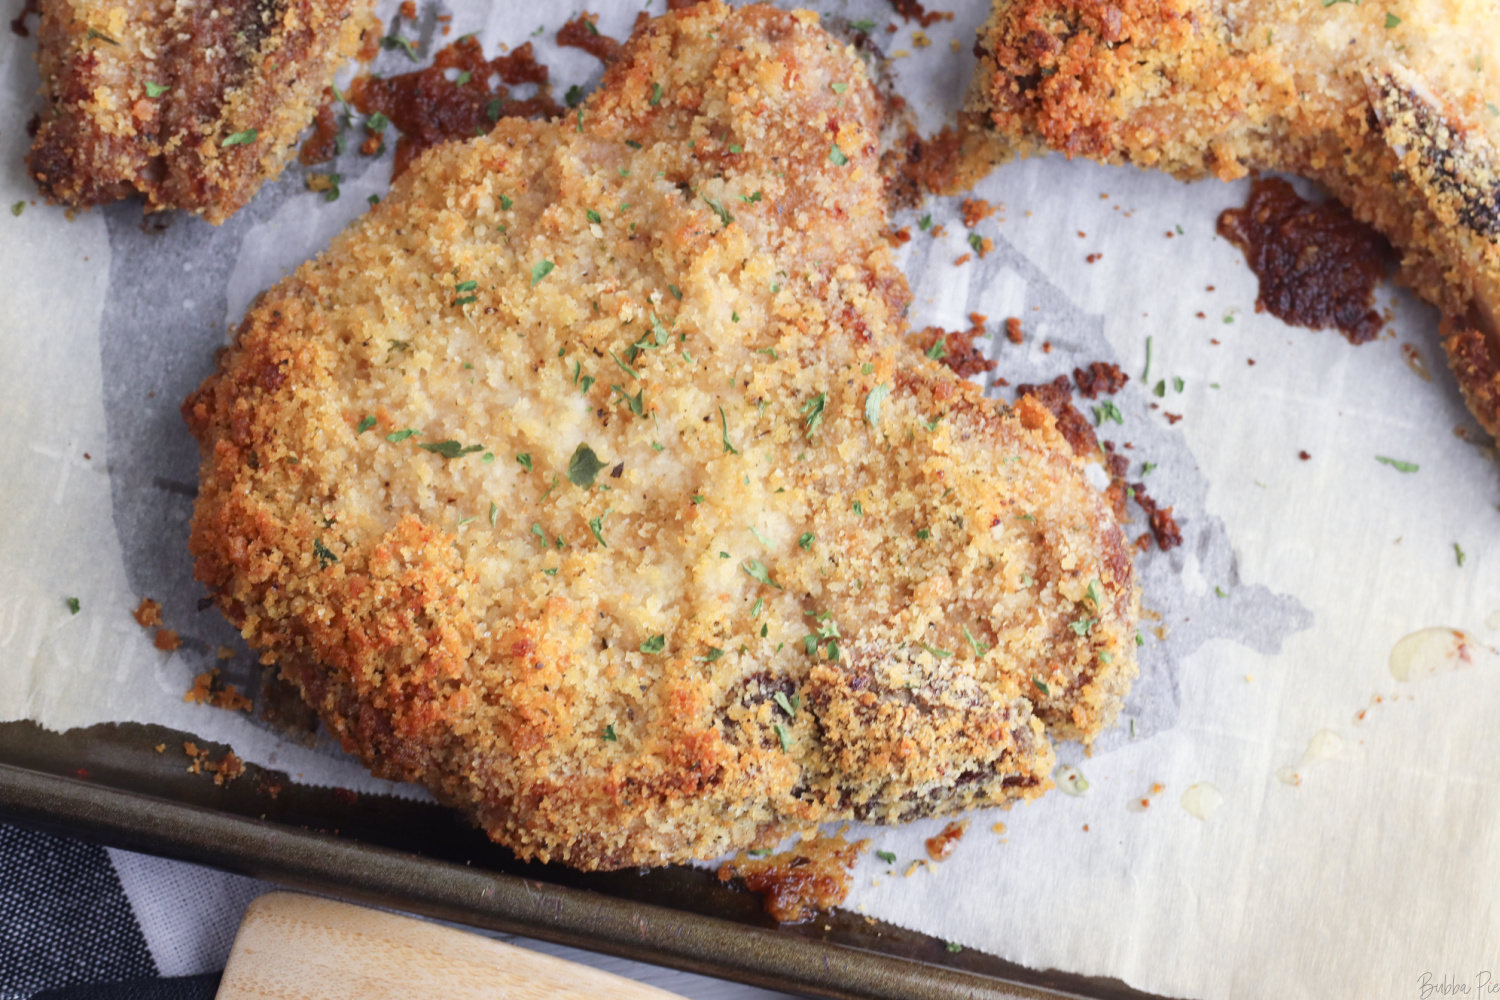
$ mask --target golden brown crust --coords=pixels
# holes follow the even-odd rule
[[[186,5],[147,0],[112,5],[96,0],[41,0],[37,57],[46,105],[26,166],[48,200],[82,208],[141,194],[148,212],[181,207],[219,224],[248,202],[262,183],[278,174],[295,153],[295,138],[309,123],[337,65],[357,51],[362,33],[373,25],[372,0],[240,0]]]
[[[1415,0],[1395,14],[1377,5],[1303,3],[1299,0],[1258,0],[1230,5],[1223,0],[998,0],[977,46],[981,62],[970,96],[970,108],[1017,145],[1163,169],[1181,177],[1238,177],[1250,170],[1284,170],[1315,178],[1402,251],[1402,278],[1451,317],[1464,317],[1476,308],[1492,316],[1500,305],[1500,171],[1493,109],[1500,106],[1500,94],[1485,60],[1494,10],[1478,0]],[[1459,375],[1474,414],[1492,434],[1500,433],[1500,381],[1475,382],[1495,364],[1480,365],[1471,351]]]
[[[712,856],[818,822],[857,815],[887,821],[1042,794],[1054,759],[1047,733],[1090,739],[1113,720],[1133,673],[1137,591],[1123,533],[1043,408],[1028,399],[1005,410],[905,343],[907,287],[881,234],[887,226],[875,133],[882,109],[856,58],[805,15],[708,3],[651,21],[632,38],[577,122],[501,122],[490,136],[426,152],[381,204],[255,306],[218,369],[183,406],[204,455],[191,543],[198,573],[228,617],[294,681],[343,744],[383,776],[421,781],[523,856],[608,868]],[[594,476],[575,474],[582,444],[602,463]]]

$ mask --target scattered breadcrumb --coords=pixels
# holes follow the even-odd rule
[[[132,613],[138,624],[144,628],[162,626],[161,605],[156,601],[149,598],[144,598],[138,607]]]
[[[961,203],[963,223],[966,228],[972,229],[981,222],[995,214],[996,209],[985,199],[967,198]]]
[[[252,707],[252,701],[238,692],[235,685],[225,685],[220,682],[220,672],[218,668],[214,668],[196,676],[192,687],[184,696],[184,700],[191,703],[206,704],[219,709],[250,711]]]
[[[162,628],[157,630],[154,636],[154,645],[156,649],[165,652],[171,652],[177,650],[182,644],[180,637],[175,630]]]

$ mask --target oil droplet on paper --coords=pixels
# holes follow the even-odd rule
[[[1180,797],[1180,804],[1188,813],[1201,820],[1209,820],[1223,804],[1225,798],[1216,786],[1208,782],[1202,782],[1191,786]]]
[[[1311,739],[1297,767],[1283,767],[1277,770],[1276,777],[1286,785],[1300,785],[1302,780],[1301,772],[1318,763],[1336,757],[1343,747],[1344,742],[1337,732],[1325,728],[1317,732]]]
[[[1419,630],[1404,637],[1393,647],[1389,660],[1390,673],[1399,682],[1416,681],[1442,673],[1469,668],[1496,657],[1495,650],[1474,641],[1470,635],[1459,630],[1443,627],[1432,627]]]

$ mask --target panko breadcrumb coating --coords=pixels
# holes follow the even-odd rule
[[[1500,437],[1500,170],[1500,45],[1495,4],[1486,0],[1409,0],[1395,6],[1307,0],[1117,0],[998,0],[976,48],[981,60],[970,97],[971,108],[1022,149],[1048,148],[1107,161],[1159,168],[1188,179],[1209,174],[1230,179],[1258,169],[1286,170],[1316,179],[1403,252],[1402,278],[1444,312],[1445,349],[1471,410],[1490,433]]]
[[[1089,740],[1112,721],[1133,676],[1137,600],[1128,542],[1044,408],[1028,398],[1009,410],[903,343],[909,290],[881,233],[888,225],[876,143],[882,108],[854,51],[821,31],[815,14],[706,3],[644,23],[581,112],[550,124],[503,120],[489,136],[426,152],[380,205],[251,309],[219,368],[183,406],[204,458],[191,542],[197,574],[244,636],[297,685],[333,732],[379,776],[422,782],[521,856],[602,869],[712,857],[834,819],[892,821],[1039,796],[1050,784],[1051,735]]]
[[[47,200],[75,207],[99,205],[141,194],[147,211],[181,208],[219,224],[245,205],[264,181],[277,176],[294,154],[297,135],[307,126],[339,63],[355,54],[363,32],[374,27],[371,0],[211,0],[198,4],[125,0],[39,0],[38,62],[46,104],[26,167]]]

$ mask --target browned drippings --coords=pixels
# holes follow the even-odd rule
[[[789,850],[763,858],[753,858],[743,854],[719,867],[718,877],[723,883],[739,878],[748,889],[761,895],[767,912],[779,922],[796,922],[806,919],[816,910],[826,910],[839,904],[846,898],[851,886],[850,874],[860,855],[869,848],[870,841],[845,842],[841,833],[833,836],[805,839]]]
[[[334,96],[331,88],[325,88],[323,101],[320,105],[315,115],[312,132],[302,145],[299,156],[300,162],[307,167],[331,161],[338,151],[338,140],[339,128],[334,107]]]
[[[350,87],[350,100],[365,115],[381,112],[400,132],[393,173],[400,175],[420,153],[444,142],[486,134],[501,117],[554,117],[564,112],[547,91],[548,69],[536,61],[529,41],[508,54],[486,61],[478,40],[466,35],[435,53],[432,66],[390,78],[357,77]],[[539,90],[532,98],[512,100],[509,86],[537,83]],[[458,79],[447,79],[449,69],[458,71]],[[492,77],[498,80],[493,89],[489,86]]]
[[[927,853],[932,860],[940,862],[950,857],[967,829],[967,822],[954,821],[947,824],[939,834],[925,840]]]
[[[963,331],[947,331],[938,327],[927,327],[911,336],[914,344],[928,357],[939,362],[962,378],[989,372],[997,367],[997,361],[986,358],[981,348],[974,343],[977,338],[988,337],[985,328],[986,317],[976,313],[970,313],[971,328]]]
[[[566,23],[557,33],[556,40],[559,46],[576,48],[588,53],[607,65],[615,61],[623,48],[622,44],[612,37],[601,34],[597,29],[595,15],[584,12]]]
[[[1278,178],[1256,179],[1245,208],[1225,210],[1218,219],[1217,232],[1240,248],[1260,282],[1256,311],[1267,311],[1290,324],[1315,329],[1338,328],[1353,345],[1375,339],[1385,321],[1373,308],[1375,285],[1386,275],[1394,256],[1388,241],[1374,229],[1358,221],[1338,202],[1310,203],[1300,198],[1289,183]]]
[[[940,21],[952,21],[955,15],[951,12],[939,11],[927,11],[922,3],[917,0],[890,0],[892,6],[896,13],[908,22],[917,21],[924,29]]]

